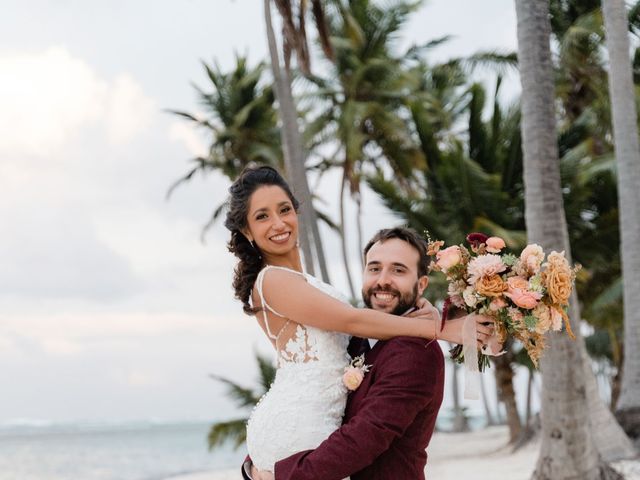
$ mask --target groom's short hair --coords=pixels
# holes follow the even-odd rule
[[[407,227],[396,227],[388,229],[382,229],[375,234],[364,248],[363,255],[365,262],[367,253],[376,242],[383,242],[387,240],[396,238],[405,241],[415,248],[419,252],[418,271],[418,276],[420,277],[428,274],[429,258],[427,254],[428,246],[427,241],[414,230]]]

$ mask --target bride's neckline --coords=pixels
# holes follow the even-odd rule
[[[296,270],[296,269],[291,267],[278,265],[269,264],[265,264],[262,269],[269,268],[269,267],[287,270],[295,272],[303,275],[307,275],[307,273],[303,271]]]

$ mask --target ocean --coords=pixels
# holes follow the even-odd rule
[[[245,454],[244,446],[235,451],[229,446],[208,453],[206,439],[210,422],[181,422],[169,423],[156,421],[58,424],[54,423],[17,421],[0,426],[0,480],[164,480],[187,473],[238,468]]]

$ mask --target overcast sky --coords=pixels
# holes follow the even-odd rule
[[[164,200],[168,186],[188,169],[188,159],[206,149],[206,141],[185,123],[163,111],[168,108],[198,111],[192,82],[206,86],[199,60],[217,60],[224,70],[233,64],[234,52],[248,53],[252,64],[267,57],[261,0],[88,1],[84,0],[4,0],[0,24],[0,385],[0,423],[21,419],[64,420],[223,418],[237,413],[208,374],[215,372],[250,384],[255,375],[252,352],[271,348],[252,319],[244,316],[230,288],[233,258],[226,250],[227,233],[220,225],[213,228],[202,245],[199,233],[213,206],[221,202],[229,182],[215,174],[178,189],[169,201]],[[450,34],[455,38],[432,54],[432,59],[443,59],[487,49],[515,50],[515,11],[511,0],[432,0],[414,16],[402,40],[405,46]],[[365,192],[365,237],[396,222],[370,193]],[[334,284],[347,292],[340,262],[330,265]],[[323,185],[331,213],[336,213],[331,177]],[[337,248],[336,239],[325,233],[327,249]]]

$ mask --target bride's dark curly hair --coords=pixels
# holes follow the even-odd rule
[[[251,196],[260,186],[277,186],[283,189],[289,198],[295,211],[298,212],[299,202],[293,195],[289,186],[277,170],[269,166],[247,166],[229,189],[229,206],[225,221],[225,226],[231,233],[231,237],[228,243],[228,248],[239,260],[234,271],[233,286],[236,296],[243,304],[244,312],[253,316],[259,309],[251,307],[249,301],[252,289],[258,274],[264,265],[264,259],[257,245],[249,241],[242,232],[247,226],[249,204]]]

